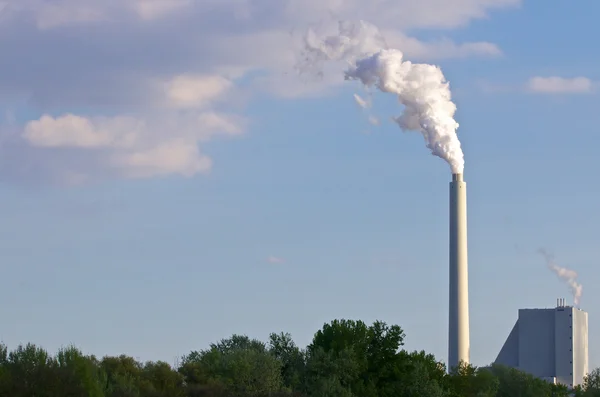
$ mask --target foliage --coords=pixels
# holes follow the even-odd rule
[[[183,357],[177,369],[162,361],[142,363],[126,355],[98,358],[84,354],[73,346],[61,349],[53,356],[38,346],[31,344],[20,346],[11,351],[0,343],[0,396],[23,397],[496,397],[600,397],[600,369],[596,369],[587,376],[583,385],[571,391],[561,385],[553,385],[518,370],[494,365],[484,368],[477,368],[463,363],[448,374],[445,365],[426,352],[408,352],[402,349],[405,335],[401,327],[377,321],[370,326],[361,321],[335,320],[316,332],[311,343],[304,349],[299,348],[288,333],[272,333],[266,343],[241,335],[235,335],[212,344],[207,349],[194,351]]]

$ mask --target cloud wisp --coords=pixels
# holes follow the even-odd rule
[[[267,262],[271,264],[283,264],[286,262],[283,258],[275,256],[270,256],[267,258]]]
[[[589,78],[583,77],[566,78],[557,76],[543,77],[538,76],[530,78],[526,85],[526,88],[529,92],[543,94],[588,94],[592,92],[594,87],[593,83]]]

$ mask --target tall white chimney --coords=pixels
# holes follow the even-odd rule
[[[449,250],[449,313],[448,370],[458,366],[462,360],[465,364],[470,362],[469,304],[468,295],[468,264],[467,241],[467,213],[466,184],[463,179],[463,174],[453,174],[450,186],[450,217]]]

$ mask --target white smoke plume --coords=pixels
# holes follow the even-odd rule
[[[404,111],[400,116],[394,119],[403,131],[419,131],[424,136],[426,143],[432,154],[441,158],[449,164],[453,173],[462,173],[464,169],[464,156],[456,131],[459,125],[454,119],[456,105],[452,102],[449,84],[438,66],[414,63],[404,60],[402,51],[387,48],[385,41],[375,26],[362,21],[358,23],[340,22],[338,35],[318,39],[312,30],[306,37],[303,64],[299,66],[301,71],[311,67],[320,67],[325,60],[337,61],[344,60],[350,65],[345,74],[345,80],[360,80],[367,88],[376,87],[381,91],[397,95],[400,103],[404,106]]]
[[[452,101],[449,87],[440,68],[436,66],[425,64],[415,64],[403,60],[403,55],[399,50],[382,50],[366,58],[358,60],[346,73],[346,78],[352,80],[359,80],[368,87],[375,86],[381,91],[396,94],[401,104],[405,106],[403,114],[395,119],[402,130],[421,132],[425,138],[426,144],[433,154],[447,161],[453,173],[462,173],[464,168],[464,156],[456,132],[458,124],[453,117],[457,107]]]
[[[545,260],[548,267],[562,280],[566,282],[569,286],[573,295],[574,306],[579,306],[580,301],[582,294],[582,285],[576,281],[578,274],[573,270],[559,266],[556,262],[553,255],[549,254],[545,249],[541,248],[538,251],[539,254],[543,256]]]
[[[354,22],[350,21],[339,21],[337,25],[337,31],[330,35],[325,32],[321,33],[317,31],[325,29],[310,28],[303,37],[302,49],[295,66],[301,75],[312,74],[322,77],[323,69],[327,62],[340,61],[350,64],[355,61],[388,46],[377,28],[373,25],[363,21]]]

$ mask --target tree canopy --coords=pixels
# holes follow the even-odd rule
[[[304,349],[298,347],[288,333],[272,333],[266,343],[243,335],[233,335],[212,344],[203,350],[195,350],[183,357],[177,368],[161,361],[142,363],[127,355],[109,356],[98,359],[71,346],[62,349],[53,355],[33,343],[10,350],[0,343],[0,396],[21,397],[290,397],[559,397],[600,397],[600,369],[595,369],[587,376],[583,385],[571,391],[560,385],[553,385],[518,370],[494,365],[482,368],[462,364],[448,373],[444,364],[426,352],[409,352],[403,349],[405,335],[400,326],[377,321],[370,325],[354,320],[333,320],[316,332],[311,343]]]

